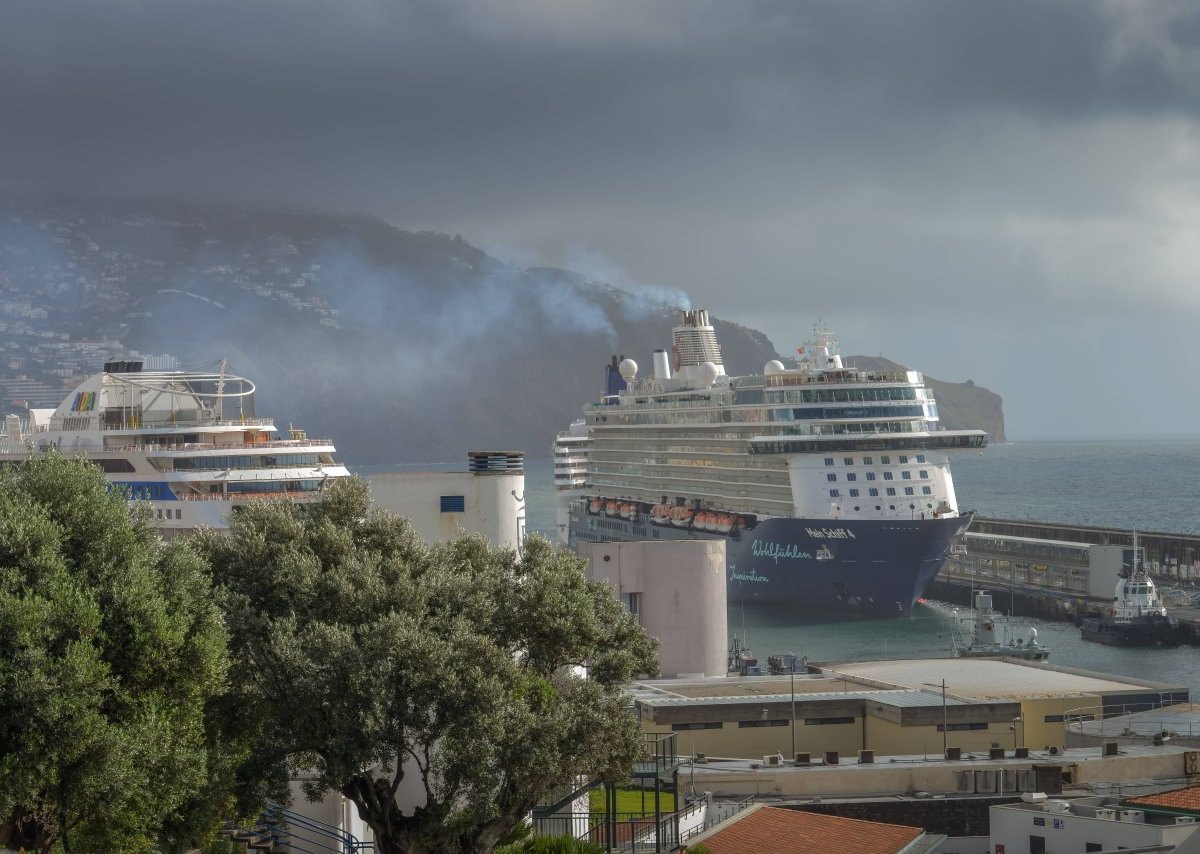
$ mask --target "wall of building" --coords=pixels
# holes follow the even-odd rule
[[[990,835],[994,851],[1003,854],[1026,854],[1031,850],[1030,839],[1035,836],[1045,839],[1045,854],[1078,854],[1085,851],[1088,843],[1102,847],[1096,850],[1111,851],[1121,848],[1133,849],[1157,845],[1177,845],[1195,832],[1199,826],[1153,825],[1122,821],[1111,821],[1071,814],[1056,815],[1048,812],[1015,806],[993,806],[990,810]]]
[[[954,729],[955,723],[951,723],[951,730],[945,733],[945,741],[938,724],[915,726],[902,726],[897,722],[870,715],[867,719],[866,747],[875,751],[877,756],[910,755],[926,754],[937,756],[942,756],[943,746],[961,748],[964,752],[987,751],[994,743],[1011,751],[1014,747],[1012,732],[1007,724],[987,721],[985,729]]]
[[[722,539],[676,541],[650,541],[615,543],[579,543],[579,554],[589,561],[589,577],[612,584],[615,596],[628,605],[634,601],[642,626],[660,642],[659,658],[663,676],[669,678],[683,674],[726,675],[728,662],[725,544]]]
[[[1066,747],[1066,725],[1064,720],[1067,715],[1072,713],[1079,714],[1081,709],[1100,706],[1100,698],[1094,694],[1068,697],[1022,699],[1021,704],[1021,717],[1020,734],[1024,745],[1036,750],[1052,746],[1062,748]]]
[[[367,476],[374,504],[409,519],[418,533],[429,543],[449,541],[466,532],[483,534],[495,547],[519,548],[525,529],[524,472],[488,473],[450,472],[375,473]],[[444,510],[443,506],[456,507],[458,497],[462,498],[462,511]]]
[[[792,728],[790,716],[784,726],[763,726],[743,727],[736,721],[721,722],[720,728],[686,729],[675,730],[677,749],[681,755],[705,754],[709,756],[752,759],[756,760],[765,755],[779,754],[790,759],[792,755]],[[829,751],[838,751],[842,756],[855,757],[862,746],[862,730],[860,718],[850,724],[806,725],[802,717],[795,722],[795,751],[809,752],[818,757]],[[643,720],[643,730],[648,733],[664,731],[664,726]]]

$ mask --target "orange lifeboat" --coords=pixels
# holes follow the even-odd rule
[[[590,513],[597,515],[602,512],[604,504],[603,499],[596,497],[590,500],[588,507]]]
[[[718,514],[717,518],[716,529],[720,534],[729,534],[733,529],[735,522],[735,518],[729,514]]]
[[[671,524],[677,527],[687,527],[693,519],[694,513],[692,509],[685,506],[675,506],[671,512]]]
[[[664,525],[669,524],[671,520],[672,507],[666,503],[655,505],[652,509],[650,515],[650,520],[653,524]]]

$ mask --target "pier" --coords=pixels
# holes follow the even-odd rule
[[[969,605],[971,589],[989,589],[994,593],[997,609],[1025,613],[1049,619],[1077,621],[1087,613],[1097,613],[1111,602],[1119,568],[1132,562],[1134,530],[977,517],[964,539],[964,545],[955,551],[928,592],[931,597]],[[1149,572],[1172,614],[1179,620],[1185,642],[1200,644],[1200,535],[1137,531],[1142,566]]]

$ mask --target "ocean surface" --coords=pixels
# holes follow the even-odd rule
[[[987,517],[1134,528],[1145,531],[1195,534],[1200,528],[1200,437],[1152,439],[1019,442],[992,446],[980,452],[953,456],[952,469],[960,507],[974,509]],[[916,608],[909,620],[824,621],[817,615],[731,606],[728,617],[729,631],[742,637],[761,661],[771,654],[790,652],[824,662],[949,656],[953,606],[933,602]],[[1051,649],[1051,664],[1186,685],[1200,698],[1200,649],[1118,649],[1082,641],[1074,625],[1025,618],[1015,615],[1013,630],[1037,629],[1039,642]],[[554,537],[555,513],[552,460],[548,458],[526,460],[527,529]]]

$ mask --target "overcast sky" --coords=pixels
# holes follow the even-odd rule
[[[793,353],[819,315],[839,334],[844,352],[880,353],[947,380],[972,379],[1004,395],[1010,438],[1200,432],[1200,4],[1193,2],[928,1],[546,0],[203,0],[0,0],[0,186],[302,206],[379,214],[402,228],[447,230],[515,263],[565,265],[624,284],[684,290],[696,305],[767,332],[782,353]]]

